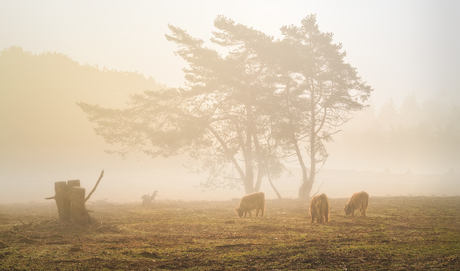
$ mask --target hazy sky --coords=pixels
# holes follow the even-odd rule
[[[217,15],[223,15],[238,22],[277,37],[281,26],[300,23],[301,19],[312,13],[317,13],[317,21],[321,31],[334,33],[334,42],[341,43],[348,54],[346,59],[375,90],[372,99],[374,106],[380,106],[387,98],[393,98],[398,105],[408,92],[415,92],[420,101],[429,98],[440,90],[458,93],[460,62],[460,1],[423,1],[419,0],[407,1],[259,1],[199,1],[193,0],[141,1],[18,1],[2,0],[0,4],[0,49],[17,46],[33,53],[52,51],[62,53],[79,62],[118,70],[137,71],[153,78],[157,81],[172,86],[183,86],[182,68],[185,63],[173,53],[176,49],[175,44],[167,41],[164,35],[169,33],[166,25],[170,24],[187,30],[191,35],[204,40],[211,46],[209,39],[214,28],[213,22]],[[456,101],[460,100],[460,94],[455,94]]]

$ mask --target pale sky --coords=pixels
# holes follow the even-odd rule
[[[442,90],[453,93],[451,98],[460,103],[460,77],[458,73],[460,69],[460,1],[423,1],[419,0],[405,1],[288,1],[192,1],[188,0],[146,1],[34,1],[2,0],[0,4],[0,50],[16,45],[35,54],[50,51],[64,54],[79,62],[119,70],[139,72],[169,86],[176,87],[183,86],[182,59],[174,55],[175,44],[167,41],[164,35],[169,33],[167,25],[171,24],[186,30],[194,37],[203,39],[211,47],[209,40],[214,29],[213,22],[217,15],[223,15],[235,21],[277,37],[281,26],[293,24],[298,25],[303,18],[312,13],[317,14],[317,21],[321,31],[334,33],[334,43],[341,43],[348,54],[346,61],[358,69],[359,75],[373,87],[372,104],[378,107],[387,99],[393,98],[398,105],[406,94],[413,91],[420,101],[429,98]]]

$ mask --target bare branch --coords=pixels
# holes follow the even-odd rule
[[[104,173],[104,170],[102,170],[101,174],[96,184],[95,185],[95,186],[85,199],[84,203],[85,202],[88,201],[91,195],[93,194],[102,178]]]
[[[317,191],[313,196],[317,195],[319,193],[320,189],[322,186],[325,180],[324,178],[323,180],[319,187]]]

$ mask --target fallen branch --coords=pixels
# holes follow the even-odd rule
[[[103,176],[104,172],[104,170],[102,170],[101,174],[96,184],[95,183],[95,187],[93,189],[88,195],[85,199],[84,202],[86,202],[94,192],[96,189]]]

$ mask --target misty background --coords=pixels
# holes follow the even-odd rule
[[[152,159],[140,153],[134,153],[124,160],[103,151],[112,147],[96,135],[86,116],[75,103],[80,101],[112,108],[122,108],[130,95],[147,90],[157,90],[167,86],[183,86],[182,61],[173,53],[175,49],[165,38],[168,23],[183,28],[193,35],[208,41],[213,29],[213,21],[218,13],[272,35],[278,35],[280,26],[296,23],[307,14],[316,13],[320,30],[334,33],[334,42],[341,43],[347,52],[347,61],[357,68],[360,76],[374,88],[371,98],[371,106],[342,127],[327,146],[329,158],[317,177],[313,192],[319,189],[330,197],[347,197],[359,190],[365,190],[372,196],[460,195],[460,94],[459,87],[460,39],[460,23],[456,17],[460,5],[453,1],[391,1],[383,3],[324,1],[288,1],[282,4],[268,1],[235,2],[230,5],[219,1],[171,1],[167,3],[139,2],[132,4],[117,1],[101,2],[62,3],[55,1],[32,2],[2,1],[0,5],[0,188],[0,203],[39,201],[54,194],[54,182],[80,178],[83,188],[92,189],[102,169],[105,174],[93,198],[111,201],[139,202],[142,195],[159,190],[159,200],[217,200],[241,197],[245,190],[203,190],[199,185],[208,176],[191,174],[182,165],[188,162],[187,155],[165,159]],[[290,172],[273,182],[284,198],[295,198],[300,181],[299,170],[294,162]],[[276,196],[265,179],[261,189],[270,199]]]

